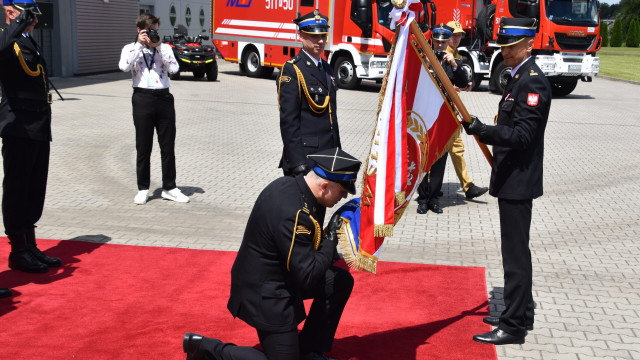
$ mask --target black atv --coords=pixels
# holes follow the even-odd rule
[[[174,27],[174,36],[164,36],[164,41],[172,47],[176,59],[180,67],[179,71],[170,75],[170,79],[175,80],[180,80],[180,72],[187,71],[193,72],[194,78],[201,79],[206,75],[208,81],[217,81],[218,71],[216,50],[213,45],[203,45],[201,40],[208,40],[209,36],[200,34],[194,37],[188,36],[186,27],[182,25],[178,25]]]

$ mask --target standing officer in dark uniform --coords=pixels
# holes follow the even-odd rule
[[[301,359],[329,359],[322,353],[330,351],[339,321],[353,286],[353,278],[347,270],[332,265],[336,258],[337,230],[342,223],[338,215],[332,218],[324,234],[322,230],[324,208],[333,206],[350,193],[355,195],[355,183],[361,162],[337,148],[308,155],[316,163],[307,175],[281,177],[267,186],[258,197],[249,218],[242,243],[231,271],[231,293],[228,306],[230,313],[256,328],[264,353],[251,347],[242,347],[187,332],[183,340],[183,347],[188,360],[264,359],[293,360]],[[305,319],[304,299],[314,299],[302,330],[298,335],[297,325]]]
[[[531,55],[536,31],[536,20],[528,18],[502,18],[497,44],[503,47],[501,51],[507,66],[512,68],[511,75],[500,102],[495,126],[487,126],[475,118],[471,124],[463,123],[467,134],[479,136],[480,141],[493,146],[493,163],[490,186],[490,194],[498,199],[501,230],[501,244],[504,275],[504,296],[505,308],[500,317],[486,317],[482,321],[499,327],[490,332],[473,336],[475,341],[497,345],[524,342],[527,331],[533,329],[534,315],[534,303],[532,293],[532,265],[529,245],[532,210],[532,200],[543,194],[543,168],[544,134],[551,102],[551,86]]]
[[[41,14],[34,0],[3,0],[3,7],[7,24],[0,26],[0,83],[2,87],[2,98],[0,102],[0,135],[3,139],[2,151],[4,170],[2,209],[5,230],[11,245],[9,268],[32,273],[43,273],[48,271],[48,267],[57,267],[62,265],[60,259],[47,256],[36,247],[35,225],[42,215],[45,198],[50,151],[51,131],[51,99],[48,87],[47,68],[39,47],[29,34],[37,22],[36,14]]]
[[[453,33],[454,29],[442,23],[434,28],[432,32],[432,46],[436,55],[440,61],[442,67],[452,84],[461,88],[467,87],[467,78],[466,74],[462,68],[460,60],[456,60],[452,54],[446,52],[448,46],[449,40]],[[417,213],[424,214],[429,210],[439,214],[443,212],[439,204],[439,199],[441,192],[447,159],[448,152],[446,153],[432,165],[428,174],[422,181],[418,188],[418,204]]]
[[[314,165],[307,155],[330,148],[341,147],[336,110],[336,87],[332,70],[329,64],[321,58],[327,41],[328,31],[328,18],[316,11],[293,20],[300,27],[298,32],[302,43],[302,49],[297,56],[285,63],[277,80],[281,135],[284,147],[279,166],[287,176],[305,173]]]

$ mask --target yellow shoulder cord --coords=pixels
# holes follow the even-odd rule
[[[331,114],[331,109],[329,105],[330,97],[328,94],[325,98],[324,105],[319,105],[314,101],[312,99],[309,93],[303,76],[300,70],[296,65],[292,64],[297,74],[299,84],[301,83],[303,89],[307,100],[311,110],[318,114],[324,112],[329,106],[329,111]]]
[[[19,46],[16,41],[16,43],[14,43],[14,50],[19,60],[21,66],[25,73],[30,76],[35,77],[41,75],[42,75],[43,82],[46,90],[46,80],[43,67],[41,64],[38,64],[36,68],[37,70],[36,71],[32,71],[28,66],[25,61],[21,50]]]
[[[309,216],[312,221],[314,225],[314,246],[313,244],[314,252],[318,250],[321,240],[321,229],[319,224],[313,217],[309,215]],[[298,210],[296,215],[296,219],[294,224],[292,237],[290,249],[287,260],[287,271],[290,271],[290,259],[295,241],[295,237],[297,232],[297,225],[299,214],[302,210]]]

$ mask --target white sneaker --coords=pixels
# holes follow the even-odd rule
[[[148,196],[149,190],[140,190],[136,195],[134,198],[134,203],[140,205],[146,204],[146,203],[148,200],[149,194]]]
[[[181,203],[187,203],[190,201],[189,197],[188,197],[181,192],[178,188],[174,188],[174,189],[167,191],[168,190],[163,190],[161,194],[162,198],[169,200],[170,200]]]

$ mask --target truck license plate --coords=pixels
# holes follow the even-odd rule
[[[569,65],[568,70],[570,72],[578,73],[581,72],[582,65]]]

